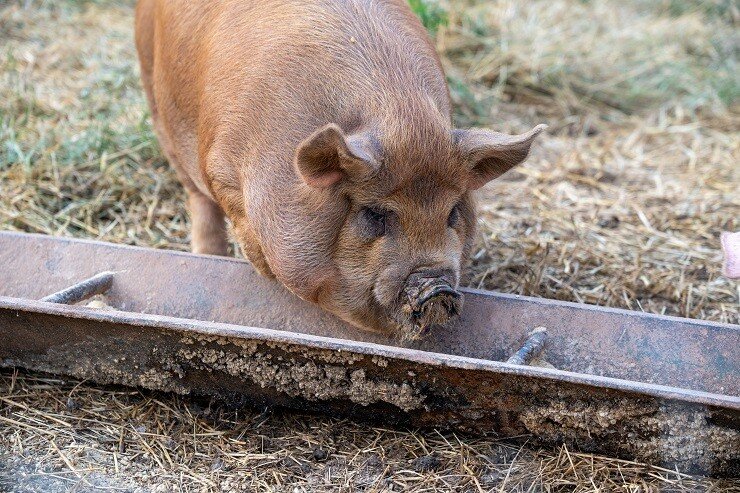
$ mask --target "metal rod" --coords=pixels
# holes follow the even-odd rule
[[[40,300],[42,301],[56,303],[73,304],[91,297],[95,295],[104,293],[111,287],[115,273],[106,271],[71,286],[65,289],[45,297]]]
[[[547,341],[547,329],[544,327],[537,327],[529,334],[528,338],[519,350],[506,361],[508,364],[527,365],[536,357],[541,353],[544,348]]]

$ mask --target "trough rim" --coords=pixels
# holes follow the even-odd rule
[[[641,311],[583,303],[507,293],[496,291],[465,287],[460,287],[460,291],[486,297],[494,296],[498,298],[530,302],[543,306],[563,307],[564,306],[603,313],[626,314],[638,314],[646,319],[672,321],[695,326],[705,329],[730,329],[740,332],[740,325],[736,324],[667,315],[663,315]],[[132,245],[80,238],[63,237],[38,233],[28,233],[12,231],[0,231],[0,236],[23,238],[37,238],[47,240],[52,239],[56,241],[67,243],[83,243],[95,246],[120,248],[143,252],[157,251],[180,257],[193,258],[206,258],[213,261],[245,265],[253,269],[252,264],[248,260],[232,257],[189,252],[178,250]],[[237,326],[236,324],[225,324]]]
[[[192,334],[221,337],[266,343],[295,345],[313,349],[346,352],[422,364],[465,370],[479,370],[493,373],[515,375],[649,396],[666,400],[698,404],[740,411],[740,396],[713,393],[683,388],[539,367],[513,365],[505,362],[351,340],[312,335],[304,333],[208,321],[134,312],[128,312],[115,309],[103,311],[82,306],[59,304],[21,298],[0,296],[0,310],[15,312],[17,317],[22,312],[74,318],[104,323],[123,324],[144,329],[158,329],[178,332],[185,336]],[[728,324],[732,330],[740,330],[740,326]]]

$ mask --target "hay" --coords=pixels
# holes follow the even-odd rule
[[[435,34],[451,82],[457,120],[462,125],[483,124],[517,132],[545,120],[552,130],[536,147],[530,162],[482,191],[479,239],[467,277],[469,284],[508,292],[738,323],[738,285],[720,276],[719,231],[740,229],[739,169],[740,149],[736,70],[738,46],[737,11],[724,2],[645,1],[457,2],[413,2]],[[4,370],[0,374],[0,490],[21,491],[264,491],[392,491],[740,491],[740,483],[690,477],[637,463],[576,453],[568,449],[536,449],[489,437],[475,438],[446,433],[389,430],[326,418],[288,413],[232,412],[202,401]],[[0,9],[0,228],[187,250],[188,224],[181,187],[161,156],[151,131],[134,61],[131,6],[113,2],[58,1],[6,3]]]
[[[95,488],[143,491],[326,491],[439,491],[650,491],[660,486],[664,491],[729,491],[738,485],[725,481],[699,479],[641,464],[573,452],[565,447],[555,450],[534,450],[492,438],[475,438],[429,432],[395,431],[343,421],[285,413],[233,412],[209,404],[168,395],[92,385],[36,375],[9,372],[0,379],[0,421],[5,425],[0,435],[5,454],[0,456],[0,484],[18,491],[90,491]]]

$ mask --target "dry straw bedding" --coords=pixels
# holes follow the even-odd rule
[[[467,283],[495,290],[734,323],[738,323],[738,285],[720,276],[719,231],[740,229],[740,146],[737,98],[738,12],[733,2],[555,0],[548,2],[411,2],[434,33],[450,79],[458,123],[519,131],[544,120],[551,132],[539,143],[529,163],[482,191],[479,236]],[[430,431],[389,430],[321,417],[254,411],[236,412],[182,398],[5,370],[0,375],[0,491],[230,491],[357,491],[740,491],[740,483],[692,477],[654,467],[561,449],[521,447],[493,437],[474,438]],[[180,186],[162,158],[153,138],[138,80],[132,41],[132,7],[114,2],[30,1],[0,3],[0,228],[187,250],[188,222]]]

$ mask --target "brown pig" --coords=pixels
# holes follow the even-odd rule
[[[194,252],[223,255],[227,249],[226,216],[245,255],[263,275],[276,278],[297,296],[317,304],[353,324],[369,330],[396,331],[408,338],[444,323],[460,311],[462,298],[457,289],[461,270],[473,242],[476,219],[471,192],[523,161],[542,125],[522,135],[452,128],[450,98],[440,61],[424,29],[404,0],[139,0],[136,13],[136,42],[143,81],[160,145],[188,192],[193,225],[192,242]]]

